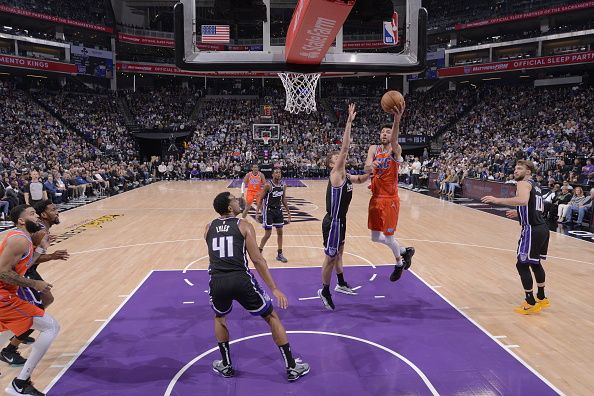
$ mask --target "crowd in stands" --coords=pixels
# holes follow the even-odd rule
[[[112,23],[106,12],[106,2],[103,0],[88,0],[66,1],[21,0],[5,0],[3,3],[10,6],[21,8],[40,13],[101,25],[111,25]]]
[[[466,115],[459,119],[451,129],[443,135],[444,141],[441,154],[432,164],[434,170],[439,174],[438,179],[442,192],[450,194],[449,183],[462,184],[466,177],[513,183],[513,171],[516,159],[528,159],[534,161],[538,168],[536,179],[545,189],[553,189],[556,184],[581,185],[587,188],[594,186],[594,167],[591,162],[594,157],[594,103],[591,99],[594,94],[594,88],[589,86],[578,86],[566,88],[536,88],[528,86],[489,86],[481,88],[479,101]],[[565,214],[561,212],[557,214],[562,222]]]
[[[127,92],[125,96],[128,106],[135,118],[137,123],[143,127],[149,129],[154,129],[175,128],[184,129],[190,120],[190,116],[195,107],[200,95],[199,91],[191,87],[187,89],[167,87],[162,88],[144,89]]]
[[[6,219],[6,212],[16,205],[40,198],[27,193],[29,183],[39,177],[46,195],[56,203],[64,203],[71,200],[99,193],[114,194],[150,182],[152,178],[150,164],[142,164],[134,159],[123,160],[108,156],[73,130],[68,128],[31,98],[27,92],[17,88],[15,83],[10,80],[0,80],[0,95],[4,100],[0,112],[0,208],[2,217]],[[65,106],[59,109],[62,115],[68,114],[73,110]],[[84,111],[92,115],[92,107],[89,103]]]
[[[133,139],[126,128],[124,119],[120,112],[116,103],[116,97],[112,94],[103,95],[66,92],[35,91],[35,97],[39,100],[53,112],[58,114],[72,128],[76,130],[88,139],[103,152],[109,155],[116,154],[122,159],[129,159],[135,157],[137,153]]]
[[[303,114],[296,116],[284,111],[284,98],[267,97],[263,99],[210,99],[202,101],[196,130],[182,158],[186,168],[191,169],[195,167],[203,177],[237,177],[246,165],[255,162],[262,163],[265,157],[275,166],[281,166],[293,175],[315,175],[324,170],[323,159],[329,143],[333,140],[334,126],[325,112],[319,112],[308,115]],[[272,139],[267,146],[262,140],[254,139],[252,124],[262,123],[261,115],[264,104],[271,105],[273,117],[272,122],[281,126],[279,139]]]

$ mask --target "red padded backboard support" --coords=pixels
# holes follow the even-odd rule
[[[320,64],[347,18],[356,1],[332,0],[299,0],[295,10],[287,33],[285,51],[285,62],[295,64],[308,64],[313,65]]]

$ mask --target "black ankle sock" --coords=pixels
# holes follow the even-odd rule
[[[260,253],[264,252],[263,251],[263,248],[259,248]]]
[[[12,352],[16,351],[18,347],[14,345],[10,344],[9,344],[3,349],[10,352]]]
[[[526,296],[526,302],[531,305],[535,305],[536,303],[534,296],[532,291],[528,292],[525,292]]]
[[[14,381],[16,385],[20,388],[24,387],[29,382],[30,378],[26,380],[21,380],[17,378],[14,378]]]
[[[17,336],[14,338],[21,340],[19,341],[23,341],[31,335],[34,331],[33,329],[30,329],[28,330],[19,336]]]
[[[282,253],[282,249],[278,249],[277,251],[278,255],[281,255]]]
[[[286,368],[294,368],[295,366],[295,361],[292,355],[289,342],[287,344],[279,346],[279,349],[285,361]]]
[[[344,279],[344,274],[342,273],[338,273],[336,274],[337,276],[338,284],[341,286],[346,286],[347,284]]]
[[[330,295],[329,285],[323,284],[322,294],[326,295]]]
[[[546,298],[544,290],[544,286],[540,287],[539,285],[538,287],[537,294],[537,298],[540,300],[542,300]]]
[[[223,365],[226,366],[230,366],[231,364],[230,351],[229,346],[229,342],[219,342],[218,345],[222,357]]]

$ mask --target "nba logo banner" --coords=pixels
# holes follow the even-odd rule
[[[395,11],[393,14],[392,20],[383,22],[383,40],[384,44],[389,45],[398,45],[398,15]]]
[[[398,31],[393,29],[392,24],[392,22],[384,22],[384,44],[390,45],[394,45],[398,44]]]

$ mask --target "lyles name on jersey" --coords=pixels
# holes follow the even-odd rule
[[[282,191],[275,191],[273,190],[271,194],[273,195],[271,196],[275,198],[282,197],[284,193],[284,191],[280,190]]]
[[[219,233],[224,232],[222,233],[227,233],[229,230],[230,226],[225,224],[218,226],[216,226],[216,232]]]

